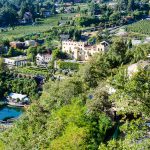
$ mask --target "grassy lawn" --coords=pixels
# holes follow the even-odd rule
[[[76,14],[71,13],[73,14],[60,14],[53,16],[49,18],[43,19],[41,22],[41,24],[33,26],[32,25],[20,26],[16,26],[14,30],[10,30],[6,32],[2,32],[0,33],[0,37],[4,38],[5,39],[10,39],[14,37],[18,37],[29,34],[33,33],[42,32],[49,30],[51,27],[56,26],[57,26],[58,21],[62,18],[60,17],[72,17]]]
[[[61,18],[61,17],[65,17],[65,18],[69,17],[73,17],[77,14],[76,13],[73,13],[69,14],[58,14],[49,18],[43,20],[45,21],[42,23],[46,24],[50,24],[54,26],[56,26],[58,22]]]
[[[18,26],[14,28],[16,29],[12,30],[7,31],[9,32],[4,32],[0,33],[0,36],[5,39],[10,39],[14,37],[18,37],[28,34],[36,32],[43,32],[49,29],[50,29],[50,25],[38,25],[36,26],[29,25],[25,26]]]

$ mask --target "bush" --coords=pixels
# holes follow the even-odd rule
[[[78,19],[77,17],[75,21],[77,25],[82,26],[90,26],[92,24],[97,24],[101,21],[97,18],[93,17],[79,17]]]
[[[60,61],[59,64],[58,64],[60,69],[66,69],[75,70],[79,70],[79,64],[77,63],[68,62]]]

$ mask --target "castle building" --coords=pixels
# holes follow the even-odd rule
[[[109,44],[105,41],[101,42],[101,43],[96,45],[92,45],[92,46],[87,44],[87,42],[83,42],[67,41],[62,41],[62,52],[66,52],[71,58],[76,60],[85,61],[89,60],[91,56],[92,56],[96,53],[100,53],[101,52],[103,53],[107,51],[108,49]]]

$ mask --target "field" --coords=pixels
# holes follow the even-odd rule
[[[150,35],[150,20],[141,20],[141,21],[134,23],[128,26],[127,27],[127,31],[132,32],[136,32],[137,33]]]
[[[73,14],[59,14],[54,16],[48,17],[50,18],[43,19],[39,25],[34,25],[18,26],[15,27],[14,30],[8,29],[8,31],[4,32],[0,32],[0,38],[6,39],[10,39],[14,37],[18,37],[29,34],[34,33],[43,32],[48,30],[52,27],[57,25],[58,21],[62,18],[60,17],[66,17],[64,18],[71,17],[72,17],[76,14],[71,13]]]

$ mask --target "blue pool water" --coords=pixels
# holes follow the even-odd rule
[[[0,107],[0,120],[6,120],[10,118],[16,118],[20,116],[23,112],[23,109],[21,108],[12,107],[6,106],[2,106],[4,107]]]

